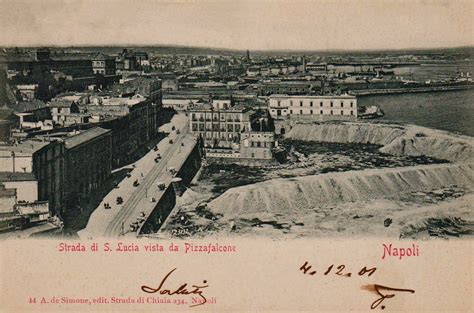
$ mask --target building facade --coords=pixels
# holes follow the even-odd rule
[[[195,106],[189,110],[190,124],[191,133],[201,137],[205,147],[214,148],[232,148],[239,144],[241,140],[241,133],[251,130],[251,124],[254,112],[242,106],[231,106],[231,100],[213,100],[212,105],[206,104]]]
[[[242,138],[240,146],[240,157],[250,159],[269,160],[273,158],[272,148],[275,148],[276,143],[275,140],[275,136],[273,132],[246,132],[242,134]]]
[[[80,112],[79,107],[75,101],[67,100],[58,100],[54,99],[46,105],[50,108],[53,122],[60,125],[64,126],[68,123],[66,121],[68,116],[70,116],[73,114],[79,114]]]
[[[17,144],[8,146],[0,146],[0,172],[6,172],[17,177],[21,173],[33,173],[37,183],[37,192],[39,201],[48,201],[51,215],[60,215],[60,211],[63,206],[64,184],[64,142],[56,140],[50,141],[29,139]]]
[[[116,71],[115,58],[99,53],[92,58],[92,66],[93,74],[100,74],[105,76],[114,75],[116,74]]]
[[[64,140],[65,150],[65,166],[66,170],[65,175],[64,199],[68,208],[72,208],[77,201],[87,196],[92,192],[98,189],[111,174],[112,166],[111,158],[112,148],[112,142],[111,131],[98,127],[94,127]]]
[[[259,85],[259,94],[269,96],[267,95],[278,94],[299,95],[308,94],[321,88],[321,82],[317,81],[312,82],[288,81],[283,81],[279,82],[263,83]]]
[[[332,96],[306,96],[273,95],[269,97],[268,109],[272,118],[277,119],[283,119],[287,117],[295,117],[321,119],[353,119],[357,118],[357,100],[355,96],[348,95]]]

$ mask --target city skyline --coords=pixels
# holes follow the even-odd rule
[[[259,1],[255,3],[244,1],[233,3],[228,1],[218,2],[167,2],[145,1],[130,6],[121,0],[96,3],[90,1],[70,2],[58,1],[34,2],[2,0],[0,5],[3,9],[0,15],[0,27],[5,30],[0,37],[0,46],[126,46],[173,46],[236,50],[271,51],[331,51],[344,50],[351,51],[455,48],[474,45],[472,33],[472,3],[465,1],[447,2],[443,1],[427,2],[417,1],[413,2],[397,1],[384,2],[366,1],[354,3],[346,1],[332,2],[316,2],[300,1],[295,3]]]

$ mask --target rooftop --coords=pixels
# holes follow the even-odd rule
[[[44,147],[50,144],[52,142],[46,141],[29,139],[17,144],[13,145],[6,145],[0,146],[0,151],[9,151],[17,153],[19,153],[27,155],[31,155],[40,150]]]
[[[110,89],[116,93],[128,93],[132,92],[145,93],[146,96],[149,91],[149,87],[151,83],[160,82],[158,78],[139,76],[141,77],[132,77],[130,76],[124,79],[122,83],[113,85]]]
[[[115,60],[115,58],[104,54],[102,53],[99,53],[95,54],[92,58],[92,60]]]
[[[142,96],[134,96],[136,97],[128,98],[115,97],[111,98],[104,98],[102,103],[104,106],[111,105],[123,105],[132,106],[139,103],[144,101],[146,98]]]
[[[74,101],[63,98],[61,99],[54,99],[46,105],[49,107],[58,108],[70,108]]]
[[[14,111],[18,113],[26,112],[41,108],[46,107],[45,103],[39,100],[34,100],[30,101],[20,101],[16,103],[10,103],[8,107]]]
[[[65,140],[65,145],[66,149],[71,149],[93,139],[101,136],[112,131],[108,130],[99,127],[95,127],[84,131],[79,134],[70,137],[66,139]]]
[[[267,85],[309,85],[312,83],[308,81],[271,81],[269,82],[265,82],[262,84]]]
[[[214,109],[212,105],[209,103],[203,103],[201,104],[197,104],[191,107],[190,106],[190,111],[213,111],[218,112],[216,111],[223,112],[246,112],[250,110],[250,109],[243,104],[238,104],[230,107],[226,109]]]
[[[91,59],[91,55],[87,53],[64,53],[62,54],[52,54],[50,55],[50,59],[56,61],[90,61]]]
[[[16,195],[16,189],[12,188],[6,189],[4,185],[0,183],[0,197],[12,197]]]
[[[41,214],[48,213],[49,211],[49,203],[46,201],[36,201],[38,202],[23,203],[19,203],[15,206],[20,215],[37,214]]]
[[[0,182],[4,182],[21,181],[35,181],[36,179],[33,173],[15,172],[16,173],[8,172],[0,172]],[[4,186],[2,185],[0,184],[0,186]]]

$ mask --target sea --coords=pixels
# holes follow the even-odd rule
[[[474,136],[474,89],[469,90],[418,93],[362,96],[358,98],[358,105],[366,106],[375,105],[384,111],[385,115],[382,119],[400,122],[405,122],[417,125],[449,131],[470,136]]]

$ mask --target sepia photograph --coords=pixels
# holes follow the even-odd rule
[[[387,308],[406,311],[439,310],[471,311],[474,220],[474,65],[473,2],[434,0],[290,1],[284,0],[230,1],[20,0],[0,0],[0,269],[10,273],[2,279],[1,300],[8,312],[193,310],[232,311],[369,311]],[[300,282],[300,276],[337,275],[348,281],[369,277],[377,271],[372,262],[380,262],[377,272],[387,276],[388,283],[358,286],[353,294],[363,294],[367,301],[349,297],[345,306],[328,300],[350,288],[327,282],[326,299],[304,298],[300,304],[287,289],[306,290],[308,281]],[[241,275],[234,288],[212,288],[211,279],[202,280],[198,271],[171,286],[170,280],[190,266],[215,271],[214,280],[224,280],[225,272]],[[257,280],[254,291],[241,291],[245,284],[267,272],[285,272],[277,281],[286,287],[270,292],[264,278]],[[96,274],[78,278],[79,286],[64,288],[47,280],[62,281],[60,275],[82,269]],[[444,292],[427,271],[443,271],[438,279],[463,290],[462,300],[457,299],[454,289]],[[133,284],[131,297],[125,285],[100,289],[103,281],[111,283],[116,275]],[[144,281],[156,262],[166,265],[153,280]],[[320,246],[328,261],[317,265],[318,253],[312,246]],[[259,262],[259,275],[243,265]],[[295,263],[294,275],[280,268]],[[19,278],[17,288],[31,291],[6,290]],[[29,293],[43,282],[46,288],[41,292]],[[428,289],[421,298],[418,283]],[[203,296],[207,286],[216,296]],[[344,260],[358,261],[352,265],[342,265]],[[446,263],[452,255],[453,269]],[[403,270],[412,278],[401,278]],[[138,272],[137,279],[126,276]],[[287,295],[292,301],[282,304]]]

